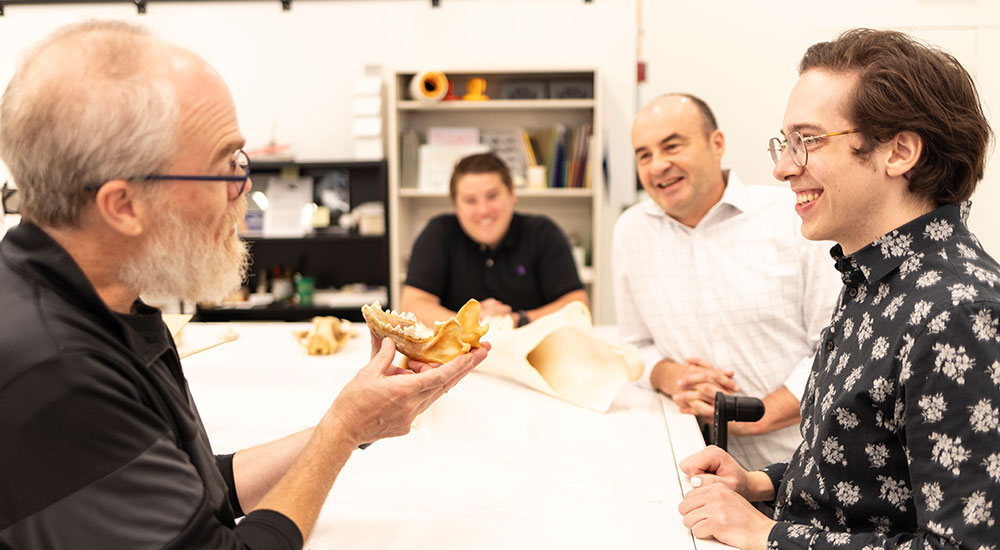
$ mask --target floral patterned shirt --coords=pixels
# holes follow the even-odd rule
[[[829,327],[825,328],[801,406],[803,442],[789,462],[764,469],[776,481],[775,526],[769,534],[769,548],[794,549],[1000,549],[1000,525],[996,525],[1000,500],[1000,268],[963,223],[970,205],[945,205],[898,228],[848,257],[838,245],[831,251],[845,286]]]

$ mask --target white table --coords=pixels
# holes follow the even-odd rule
[[[489,549],[728,548],[716,542],[695,540],[682,523],[676,508],[688,483],[676,469],[675,451],[680,458],[704,446],[693,417],[678,414],[672,402],[636,385],[625,385],[607,414],[595,413],[504,380],[473,372],[421,416],[408,436],[380,441],[354,454],[337,480],[306,546],[313,549]],[[368,329],[357,324],[360,334],[335,356],[309,357],[291,334],[310,325],[297,323],[197,323],[186,326],[181,345],[181,352],[218,340],[227,329],[239,332],[239,339],[184,359],[185,373],[216,452],[229,452],[279,437],[314,424],[321,417],[340,389],[369,358]]]

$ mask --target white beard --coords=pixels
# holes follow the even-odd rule
[[[146,298],[157,300],[181,299],[191,301],[216,301],[239,289],[243,282],[248,264],[248,252],[246,244],[234,233],[219,242],[210,227],[200,227],[186,220],[167,203],[159,212],[146,245],[138,255],[122,262],[118,273],[123,282]],[[244,198],[226,215],[232,218],[228,226],[234,226],[247,208]]]

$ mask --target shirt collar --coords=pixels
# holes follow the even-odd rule
[[[723,178],[726,183],[724,192],[718,203],[713,206],[698,225],[723,213],[739,214],[748,210],[752,203],[752,198],[746,187],[734,171],[728,169],[723,171]],[[652,216],[671,219],[658,204],[651,200],[646,200],[643,209],[645,213]]]
[[[907,259],[941,243],[955,235],[969,234],[966,222],[972,202],[967,201],[961,204],[951,204],[945,205],[915,219],[880,237],[865,247],[850,255],[845,255],[841,246],[837,244],[829,251],[845,285],[853,285],[867,281],[869,284],[880,280],[899,267]]]
[[[0,255],[13,269],[24,277],[47,287],[75,308],[82,315],[92,316],[91,321],[127,341],[131,349],[148,365],[154,361],[171,346],[172,341],[164,335],[166,330],[159,310],[150,307],[137,299],[129,314],[118,314],[110,310],[100,297],[89,280],[69,253],[38,226],[30,222],[22,221],[19,225],[11,229],[0,243]],[[155,337],[159,326],[160,338]]]
[[[750,209],[752,202],[752,198],[746,187],[734,171],[724,169],[723,174],[727,184],[723,195],[720,201],[712,210],[718,209],[720,205],[727,205],[733,208],[739,213],[743,213]]]
[[[68,252],[38,226],[30,222],[23,221],[8,232],[3,242],[2,255],[12,268],[26,278],[45,284],[68,301],[76,303],[87,311],[109,311],[88,279]]]

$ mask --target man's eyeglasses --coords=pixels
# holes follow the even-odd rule
[[[856,129],[850,130],[836,132],[813,136],[803,136],[800,132],[796,131],[789,133],[785,140],[775,137],[770,139],[769,144],[769,151],[773,162],[777,165],[783,151],[787,148],[790,152],[793,162],[800,167],[805,167],[808,161],[808,144],[824,138],[850,134],[860,131]]]
[[[235,192],[232,198],[237,198],[244,193],[250,174],[250,161],[248,155],[240,148],[233,155],[230,161],[230,167],[233,175],[222,175],[218,176],[198,175],[160,174],[151,174],[144,176],[142,180],[185,181],[219,181],[232,182],[232,188]],[[103,184],[90,184],[84,187],[85,190],[98,190]]]
[[[5,181],[0,189],[0,201],[2,201],[2,208],[0,208],[0,214],[20,214],[20,197],[18,189],[8,185]]]

